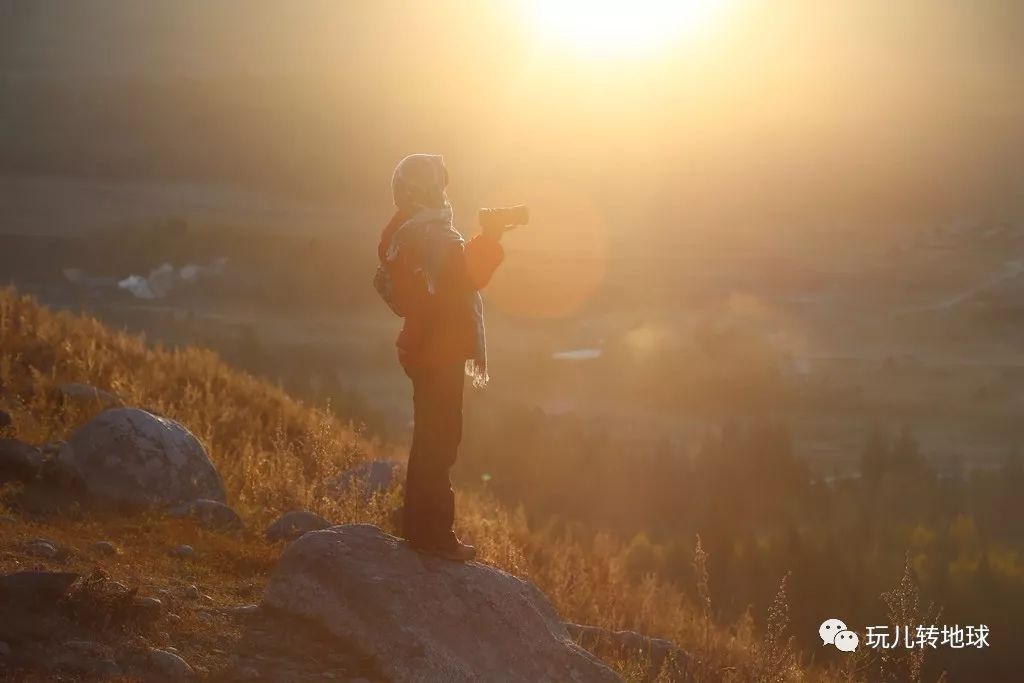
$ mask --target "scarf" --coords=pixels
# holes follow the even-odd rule
[[[417,154],[404,158],[397,167],[392,180],[392,188],[396,206],[411,217],[397,229],[391,239],[387,254],[387,261],[394,261],[402,248],[411,248],[418,256],[417,271],[425,280],[429,295],[436,294],[436,284],[454,245],[461,250],[466,240],[453,224],[453,213],[445,192],[447,176],[442,157],[438,155]],[[466,362],[465,370],[475,388],[483,388],[488,382],[486,338],[482,296],[472,288],[467,294],[465,304],[474,322],[474,352]]]

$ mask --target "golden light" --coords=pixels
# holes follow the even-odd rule
[[[523,0],[539,29],[551,40],[562,44],[583,55],[594,57],[609,57],[652,54],[677,43],[706,27],[729,0]]]

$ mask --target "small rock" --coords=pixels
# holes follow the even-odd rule
[[[0,522],[7,524],[13,524],[18,522],[18,519],[12,516],[8,515],[0,515]]]
[[[58,440],[54,441],[48,442],[42,446],[41,451],[45,461],[56,457],[65,446],[66,442],[62,440]]]
[[[193,555],[195,551],[192,546],[183,544],[173,548],[170,552],[171,555],[177,557],[189,557]]]
[[[124,583],[117,581],[110,581],[105,584],[108,590],[112,592],[123,593],[128,592],[128,587]]]
[[[165,651],[170,652],[174,654],[180,654],[179,650],[176,648],[172,646],[167,646],[163,648]]]
[[[98,676],[102,679],[116,679],[123,675],[121,667],[114,661],[110,659],[105,659],[95,662],[92,667],[92,673]]]
[[[90,546],[90,550],[95,553],[103,555],[112,556],[119,554],[118,548],[112,543],[108,541],[99,541],[94,543]]]
[[[0,429],[12,426],[13,425],[13,421],[9,413],[3,410],[0,410]]]
[[[251,617],[257,615],[260,611],[260,606],[256,604],[248,604],[250,605],[235,606],[224,608],[225,613],[236,617],[243,618]]]
[[[304,510],[295,510],[284,514],[266,528],[265,535],[268,541],[292,541],[311,531],[323,529],[332,526],[328,520],[312,512]]]
[[[148,651],[148,671],[154,679],[163,683],[176,683],[195,680],[195,673],[191,666],[177,654],[164,650],[153,648]]]
[[[168,514],[173,517],[189,517],[194,519],[203,527],[219,531],[244,531],[244,524],[239,515],[227,505],[218,501],[206,499],[201,499],[168,509]]]
[[[397,481],[404,471],[404,465],[400,462],[388,460],[373,460],[363,462],[343,471],[327,484],[329,493],[336,496],[344,496],[354,489],[360,491],[365,499],[369,500],[375,493],[387,490]]]
[[[163,605],[161,601],[154,597],[141,597],[134,600],[134,607],[140,621],[144,623],[151,623],[159,619],[163,611]]]
[[[0,483],[16,481],[27,482],[34,480],[42,469],[43,457],[39,449],[31,445],[16,439],[6,438],[0,440]]]
[[[35,539],[28,541],[25,545],[25,551],[31,555],[47,559],[53,559],[58,555],[59,551],[54,543],[45,539]]]
[[[182,620],[180,616],[176,614],[172,613],[167,613],[165,618],[170,624],[175,625],[179,625]]]
[[[194,585],[189,585],[183,592],[183,598],[190,600],[199,600],[202,596],[202,594],[198,587]]]
[[[6,658],[11,655],[11,649],[9,645],[5,642],[0,641],[0,657]]]

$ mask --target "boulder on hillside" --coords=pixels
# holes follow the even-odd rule
[[[56,462],[63,475],[77,483],[88,502],[123,507],[140,508],[187,503],[199,499],[206,499],[224,503],[225,495],[220,477],[201,443],[189,430],[174,420],[156,416],[138,408],[117,408],[104,411],[74,432],[58,453]]]
[[[12,481],[26,482],[35,479],[42,469],[43,457],[40,449],[16,439],[0,439],[0,484]]]
[[[396,461],[386,460],[372,460],[361,463],[341,472],[328,486],[330,493],[337,496],[348,492],[354,485],[363,492],[364,497],[368,499],[375,493],[388,490],[402,475],[404,468],[403,464]]]
[[[169,516],[181,518],[190,517],[204,527],[216,531],[222,531],[235,532],[244,530],[244,524],[241,518],[233,509],[218,501],[206,499],[201,499],[170,508],[167,512]]]
[[[265,533],[267,540],[272,541],[292,541],[309,532],[331,527],[331,523],[324,518],[310,511],[302,510],[295,510],[286,513],[268,526]]]
[[[262,605],[270,612],[311,621],[344,645],[371,659],[382,674],[396,683],[493,680],[563,683],[621,681],[619,676],[572,640],[548,599],[533,584],[479,563],[457,563],[417,553],[402,542],[371,525],[343,525],[306,534],[287,547],[271,576]]]

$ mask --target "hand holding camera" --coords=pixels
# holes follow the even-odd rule
[[[529,220],[528,208],[524,205],[499,208],[483,208],[479,210],[479,222],[484,234],[497,240],[505,232],[519,226],[528,224]]]

